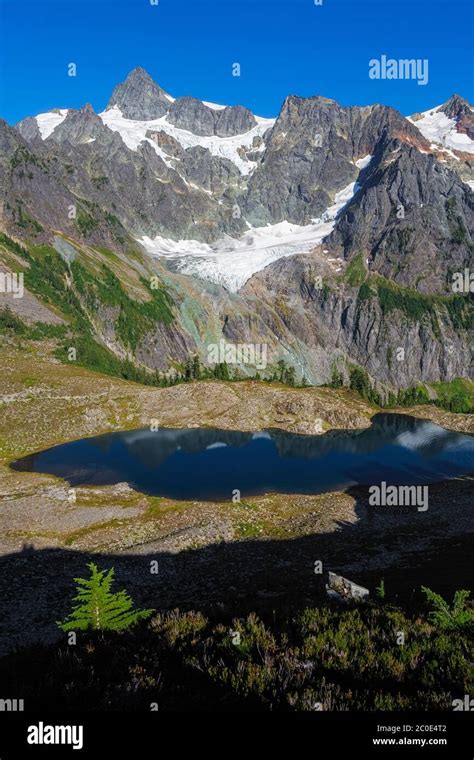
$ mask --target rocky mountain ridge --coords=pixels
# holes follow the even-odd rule
[[[115,328],[121,312],[95,302],[94,327],[98,341],[119,356],[127,355],[142,367],[165,369],[195,351],[206,361],[208,343],[221,340],[269,343],[273,361],[283,358],[312,382],[328,382],[336,366],[362,365],[373,379],[394,388],[472,375],[471,337],[472,293],[453,295],[452,277],[473,265],[474,197],[465,177],[472,176],[474,149],[470,144],[471,106],[456,95],[439,108],[408,119],[385,105],[345,108],[329,98],[287,96],[276,120],[259,118],[242,106],[219,106],[189,97],[173,98],[139,67],[114,89],[106,110],[98,115],[89,104],[78,110],[56,110],[21,122],[14,128],[0,121],[0,226],[11,237],[30,245],[50,245],[64,258],[67,249],[100,279],[99,266],[110,267],[104,249],[119,257],[121,285],[136,294],[131,282],[157,274],[171,294],[175,319],[173,325],[156,324],[132,349],[123,344]],[[391,357],[402,347],[408,360],[396,363]],[[460,138],[462,150],[448,146]]]

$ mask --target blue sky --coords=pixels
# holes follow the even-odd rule
[[[159,84],[174,96],[191,95],[217,103],[244,104],[261,116],[276,116],[286,95],[321,95],[336,99],[344,105],[362,105],[378,102],[394,106],[406,114],[441,103],[455,92],[474,101],[472,55],[473,15],[472,0],[323,0],[319,7],[313,0],[158,0],[158,5],[151,5],[150,0],[0,0],[0,116],[11,122],[56,107],[79,107],[89,101],[98,112],[104,108],[114,86],[136,65],[144,66]],[[412,80],[375,80],[368,78],[368,61],[384,54],[392,58],[429,59],[429,82],[424,86]],[[67,66],[71,61],[77,64],[77,78],[67,77]],[[241,65],[241,77],[232,77],[232,63]]]

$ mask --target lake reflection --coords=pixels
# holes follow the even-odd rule
[[[72,486],[113,484],[125,481],[140,492],[186,500],[228,500],[235,488],[239,490],[242,498],[267,492],[304,493],[310,494],[343,489],[359,484],[368,485],[385,481],[389,484],[424,484],[472,473],[474,469],[474,438],[468,435],[447,431],[433,423],[404,415],[380,414],[373,417],[371,428],[355,431],[331,431],[322,435],[306,436],[275,430],[251,433],[213,429],[162,429],[154,433],[147,429],[113,433],[66,443],[21,459],[11,465],[15,470],[48,473],[65,478]]]

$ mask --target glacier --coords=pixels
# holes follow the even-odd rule
[[[359,186],[354,181],[335,195],[334,202],[321,216],[308,225],[298,225],[285,221],[260,227],[252,227],[237,239],[226,235],[214,243],[209,244],[190,239],[177,241],[159,236],[152,238],[145,236],[137,240],[149,254],[169,260],[173,269],[184,274],[198,277],[215,283],[224,287],[231,292],[237,292],[253,275],[278,259],[308,252],[323,241],[334,228],[337,217],[358,191]],[[368,166],[371,156],[363,158],[363,165]]]

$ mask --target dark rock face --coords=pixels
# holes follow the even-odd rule
[[[167,135],[153,133],[150,139],[167,146],[165,151],[176,160],[175,169],[167,165],[146,140],[134,151],[127,147],[118,133],[107,128],[89,105],[78,111],[70,111],[64,120],[44,142],[40,141],[36,149],[32,143],[27,144],[15,129],[4,126],[3,137],[8,133],[13,146],[10,156],[20,144],[28,148],[9,177],[9,193],[19,193],[29,206],[28,215],[45,227],[45,235],[51,240],[50,228],[64,230],[69,235],[83,237],[85,241],[102,245],[128,245],[128,236],[136,237],[161,235],[175,239],[190,238],[211,242],[221,236],[223,231],[239,236],[245,229],[244,220],[232,218],[231,207],[232,188],[241,176],[233,162],[213,156],[206,150],[198,147],[184,151],[180,145]],[[68,217],[68,209],[72,204],[83,210],[89,220],[84,233],[80,226]],[[37,153],[48,166],[43,172],[30,168],[37,160]],[[230,197],[226,206],[218,201],[225,192]],[[56,178],[59,183],[52,192],[48,187]],[[11,221],[15,227],[18,220],[15,216]],[[14,231],[21,235],[22,227]]]
[[[28,142],[41,141],[41,135],[36,119],[29,117],[19,122],[16,126],[22,137]]]
[[[343,133],[338,133],[333,126],[343,111],[335,102],[318,98],[304,99],[291,96],[285,100],[279,116],[266,141],[266,150],[261,163],[250,178],[245,204],[245,211],[251,223],[256,225],[279,222],[285,219],[298,224],[305,224],[321,214],[331,204],[331,192],[336,192],[355,179],[358,173],[357,168],[351,163],[352,149]]]
[[[471,107],[467,101],[459,95],[455,94],[438,109],[438,112],[444,113],[448,118],[455,119],[456,121],[467,115],[471,115]]]
[[[162,130],[147,130],[146,137],[152,140],[167,154],[174,157],[180,157],[183,153],[183,149],[179,142]]]
[[[255,127],[257,123],[252,113],[245,107],[237,105],[225,108],[216,112],[215,125],[215,134],[220,137],[224,137],[235,136],[246,132]]]
[[[187,184],[181,175],[165,164],[148,142],[143,142],[135,152],[126,147],[118,134],[104,128],[99,137],[93,142],[82,147],[81,166],[77,166],[77,148],[68,143],[61,145],[61,160],[68,164],[75,162],[76,170],[65,179],[78,195],[92,200],[118,219],[123,226],[135,237],[162,235],[176,239],[197,237],[196,230],[203,240],[215,239],[225,224],[224,212],[216,200],[204,192]]]
[[[407,287],[415,285],[420,292],[444,292],[450,289],[449,277],[453,271],[462,271],[473,257],[474,205],[472,193],[453,171],[439,163],[433,156],[422,153],[408,143],[395,139],[387,139],[380,146],[366,174],[362,187],[341,214],[334,231],[327,240],[328,247],[349,258],[361,250],[368,257],[371,269]]]
[[[68,214],[68,209],[77,202],[75,196],[70,192],[62,181],[62,168],[51,158],[47,149],[41,141],[33,151],[32,144],[26,142],[17,130],[0,119],[0,190],[2,227],[22,238],[40,240],[52,240],[52,229],[61,230],[72,236],[78,232]]]
[[[177,174],[173,183],[168,182],[171,172],[151,146],[145,143],[137,152],[130,151],[119,136],[103,126],[94,142],[73,144],[67,139],[58,141],[47,139],[35,153],[17,131],[0,121],[0,176],[3,199],[3,223],[8,230],[18,236],[51,243],[57,229],[73,238],[113,248],[128,248],[131,237],[140,236],[151,230],[167,229],[178,237],[184,229],[191,237],[194,219],[202,220],[210,229],[212,216],[208,195],[190,190]],[[71,209],[75,209],[75,216],[71,216]]]
[[[192,97],[183,97],[177,99],[171,105],[168,115],[168,121],[175,126],[198,135],[207,136],[214,135],[214,129],[215,125],[214,112],[201,101]]]
[[[471,338],[467,329],[460,329],[441,302],[432,311],[416,315],[407,315],[403,310],[391,309],[388,313],[377,298],[360,299],[358,287],[352,287],[340,280],[328,278],[324,268],[324,260],[309,254],[280,260],[253,276],[238,294],[247,301],[249,312],[254,302],[255,320],[260,319],[267,327],[267,338],[271,345],[284,345],[294,364],[309,378],[317,382],[329,382],[334,365],[343,366],[346,359],[363,366],[372,377],[393,387],[408,387],[420,382],[431,382],[461,376],[474,376],[474,364],[470,347]],[[245,327],[239,315],[231,314],[225,327],[229,333],[245,334]],[[314,287],[315,273],[322,273],[325,281],[330,283],[329,289]],[[247,339],[250,340],[251,330],[247,329]]]
[[[239,183],[240,173],[235,165],[230,160],[211,155],[209,151],[199,146],[195,146],[186,150],[179,168],[182,169],[187,180],[198,185],[208,192],[215,194],[221,195],[226,191],[230,192],[232,187],[237,188]]]
[[[319,97],[307,99],[291,96],[286,99],[278,118],[266,141],[266,149],[262,161],[250,179],[245,204],[246,212],[253,225],[286,220],[299,224],[308,224],[329,206],[334,195],[358,177],[359,171],[355,164],[357,160],[374,152],[384,134],[403,135],[420,146],[429,146],[416,128],[395,110],[383,106],[343,108],[334,101]]]
[[[457,125],[457,131],[465,134],[472,140],[474,140],[474,114],[471,113],[461,118]]]
[[[241,106],[233,106],[217,110],[205,105],[202,101],[192,97],[182,97],[177,99],[171,104],[168,115],[168,121],[175,126],[198,135],[209,136],[229,137],[244,133],[255,127],[257,123],[252,113],[247,109]]]
[[[171,104],[171,100],[165,91],[157,85],[143,68],[137,67],[127,76],[126,80],[115,88],[106,108],[118,106],[126,119],[151,120],[159,118],[166,114]]]
[[[104,126],[100,118],[94,111],[90,104],[87,104],[79,110],[69,110],[65,118],[53,131],[46,140],[54,141],[60,143],[67,141],[74,145],[90,142],[94,140],[103,132]]]

